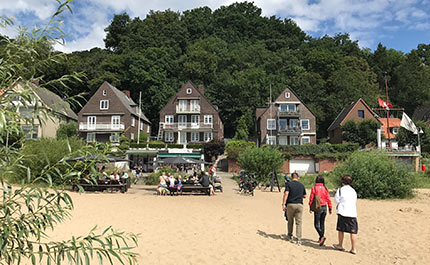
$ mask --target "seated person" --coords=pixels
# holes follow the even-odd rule
[[[175,187],[175,184],[176,180],[172,175],[171,176],[169,172],[168,182],[169,180],[169,187]]]
[[[202,176],[199,182],[203,187],[209,187],[210,189],[210,191],[211,195],[215,195],[213,185],[210,181],[209,173],[207,172],[205,172]]]
[[[176,186],[178,191],[180,191],[183,185],[182,184],[182,178],[179,174],[178,179],[178,184]]]
[[[157,188],[157,193],[161,195],[167,194],[167,189],[166,176],[164,171],[161,176],[160,174],[159,180],[159,184]]]

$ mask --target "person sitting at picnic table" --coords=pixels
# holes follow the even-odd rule
[[[127,182],[127,187],[130,187],[130,182],[128,173],[124,170],[123,169],[121,176],[121,180],[123,180],[126,184]]]
[[[178,191],[180,191],[181,190],[183,185],[182,182],[182,178],[179,174],[178,178],[177,182],[178,180],[178,182],[176,186]]]
[[[168,176],[169,183],[169,187],[175,187],[175,184],[176,180],[172,175],[171,176],[169,172],[169,178]]]
[[[160,175],[159,180],[159,186],[167,188],[166,177],[165,172],[162,172],[162,175]]]
[[[210,180],[209,173],[207,172],[205,172],[202,176],[200,180],[199,181],[200,184],[204,187],[209,187],[210,189],[210,191],[211,195],[215,195],[213,185]]]

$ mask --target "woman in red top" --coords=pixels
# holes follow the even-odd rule
[[[325,181],[323,176],[319,175],[316,178],[316,184],[312,187],[309,202],[309,207],[316,195],[321,197],[320,201],[321,209],[314,212],[314,224],[315,228],[319,235],[319,240],[318,242],[321,247],[326,239],[324,235],[325,229],[325,218],[327,214],[327,205],[329,209],[329,214],[333,213],[332,212],[332,206],[328,189],[325,186]]]

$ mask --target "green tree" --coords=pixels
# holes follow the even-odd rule
[[[285,160],[281,152],[277,149],[273,147],[264,147],[260,148],[254,147],[247,147],[239,156],[238,161],[241,168],[251,173],[255,173],[258,181],[265,181],[269,177],[269,173],[279,170]]]
[[[235,136],[234,136],[233,140],[242,140],[247,141],[248,139],[248,129],[245,118],[246,119],[245,115],[242,115],[242,116],[239,120],[236,130]]]
[[[238,160],[239,157],[241,153],[242,153],[249,147],[254,147],[256,146],[255,142],[239,141],[232,140],[226,143],[225,150],[227,154],[228,159],[234,160]]]
[[[36,178],[31,168],[21,164],[28,156],[11,146],[0,148],[0,189],[2,193],[2,201],[0,205],[0,243],[0,264],[18,264],[27,259],[32,264],[63,264],[66,260],[70,264],[90,264],[92,259],[98,259],[101,265],[104,259],[112,263],[115,259],[122,263],[126,261],[132,264],[136,264],[136,254],[132,251],[137,243],[136,235],[117,232],[110,228],[98,235],[94,228],[85,236],[77,237],[59,242],[51,241],[47,238],[46,232],[70,217],[70,212],[73,208],[73,203],[69,195],[62,189],[53,186],[52,176],[57,175],[70,181],[77,181],[84,170],[94,169],[95,164],[89,161],[85,164],[80,163],[72,164],[67,163],[67,156],[57,161],[46,161],[50,165],[43,169],[41,174]],[[66,9],[70,9],[69,5],[71,1],[67,0],[59,2],[58,8],[46,27],[36,27],[30,32],[20,31],[16,40],[6,40],[2,47],[2,60],[0,60],[0,126],[0,135],[7,133],[16,133],[20,131],[20,125],[24,122],[32,122],[31,119],[17,111],[17,105],[31,107],[34,114],[43,117],[47,115],[46,111],[38,108],[38,104],[32,104],[37,98],[30,84],[29,78],[39,79],[37,68],[42,65],[51,65],[63,55],[49,52],[40,57],[40,44],[50,43],[50,48],[56,42],[62,41],[63,35],[59,28],[60,22],[57,17]],[[5,170],[18,165],[26,171],[26,178],[22,180],[20,185],[9,185],[5,175]],[[21,82],[26,89],[17,91],[13,88],[17,82]],[[45,181],[48,186],[34,186],[35,181]],[[0,24],[4,25],[8,23],[4,18],[0,18]],[[72,77],[64,77],[59,83]],[[19,100],[19,104],[11,104]]]
[[[57,139],[66,139],[75,136],[77,136],[78,131],[77,124],[76,122],[69,122],[67,123],[63,123],[59,125],[61,126],[57,129],[56,136]]]
[[[342,139],[347,142],[352,143],[358,143],[362,147],[363,147],[369,144],[376,145],[377,137],[377,129],[380,128],[380,123],[372,119],[365,119],[360,122],[356,122],[352,120],[346,121],[342,126]]]
[[[396,136],[396,141],[397,139],[399,145],[401,146],[410,145],[414,146],[418,146],[418,135],[402,127],[399,130],[398,134]],[[415,123],[417,127],[423,131],[424,132],[420,134],[420,141],[422,152],[430,152],[430,128],[424,122],[420,121],[416,121]]]

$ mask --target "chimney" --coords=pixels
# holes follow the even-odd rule
[[[203,85],[199,85],[198,88],[198,89],[204,96],[204,86]]]
[[[127,90],[122,91],[125,93],[128,98],[131,98],[130,93],[130,92],[131,91]]]

